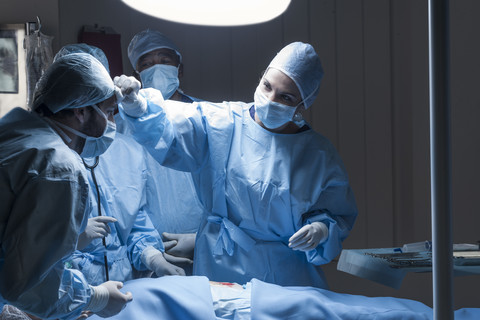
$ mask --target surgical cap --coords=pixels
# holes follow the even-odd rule
[[[68,54],[75,53],[87,53],[91,55],[101,62],[108,72],[110,73],[108,60],[104,52],[99,48],[83,43],[76,44],[68,44],[61,48],[55,56],[53,62],[60,58]]]
[[[46,71],[42,76],[36,86],[32,108],[34,110],[43,104],[54,114],[64,109],[78,108],[92,105],[103,101],[111,97],[114,93],[114,84],[108,72],[98,60],[91,55],[86,53],[72,53],[57,59]]]
[[[128,56],[131,63],[135,70],[138,61],[140,57],[147,53],[157,49],[166,48],[175,51],[181,62],[182,57],[176,45],[171,40],[161,33],[157,31],[153,30],[147,29],[136,34],[131,41],[128,47]]]
[[[305,108],[311,107],[319,91],[321,80],[324,74],[320,59],[311,45],[300,42],[294,42],[283,48],[274,58],[269,65],[267,69],[274,68],[283,72],[294,81],[300,91]]]

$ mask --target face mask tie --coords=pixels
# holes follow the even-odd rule
[[[106,121],[106,125],[103,134],[99,137],[92,137],[85,134],[64,124],[53,119],[44,118],[54,127],[56,127],[59,133],[65,140],[68,144],[72,141],[66,134],[62,129],[66,130],[86,140],[82,151],[80,155],[84,158],[93,158],[102,154],[105,152],[113,141],[116,131],[116,126],[114,122],[109,121],[107,117],[101,110],[97,105],[92,105],[93,109],[103,117]]]

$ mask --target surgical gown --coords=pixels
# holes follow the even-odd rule
[[[333,146],[327,139],[312,130],[308,130],[295,134],[277,134],[263,129],[252,118],[249,111],[252,105],[238,102],[226,102],[219,104],[203,102],[188,104],[163,100],[156,90],[144,89],[139,92],[148,102],[148,112],[138,119],[129,117],[120,110],[132,129],[135,139],[145,146],[157,161],[166,166],[191,172],[199,195],[209,215],[203,219],[197,234],[194,261],[194,274],[207,276],[210,280],[245,283],[254,278],[282,285],[307,285],[319,287],[327,287],[320,265],[329,262],[340,253],[343,241],[353,226],[357,213],[355,201],[341,160]],[[288,239],[304,225],[315,221],[323,221],[329,229],[328,239],[313,250],[306,252],[292,250],[288,246]]]
[[[65,318],[69,315],[75,318],[90,299],[91,289],[80,272],[64,268],[63,262],[75,249],[79,232],[83,231],[87,221],[85,212],[88,195],[88,184],[85,170],[79,156],[64,143],[60,137],[43,119],[20,108],[15,108],[0,120],[0,245],[0,304],[11,304],[28,312],[44,318],[50,317]]]
[[[151,213],[150,218],[157,231],[161,234],[164,232],[175,233],[195,233],[199,226],[202,217],[206,215],[205,210],[197,196],[191,173],[172,169],[161,165],[147,152],[145,158],[151,175],[154,179],[157,200],[161,205],[156,207]],[[123,119],[118,115],[116,115],[117,131],[129,134],[130,130]]]
[[[126,281],[134,278],[132,266],[139,271],[144,271],[148,269],[140,259],[141,254],[147,246],[151,246],[163,252],[164,246],[159,234],[155,229],[149,217],[152,210],[158,209],[159,205],[154,185],[145,158],[145,149],[137,143],[130,137],[117,133],[113,142],[107,151],[99,157],[99,162],[97,167],[93,169],[99,189],[102,215],[116,218],[117,222],[109,224],[111,232],[105,239],[106,243],[106,250],[102,243],[102,239],[94,239],[85,249],[75,251],[70,262],[74,268],[81,270],[90,284],[97,285],[106,281],[104,255],[106,254],[109,272],[109,280]],[[88,172],[88,178],[90,185],[90,199],[92,203],[89,218],[98,216],[97,201],[97,193],[92,173]],[[88,165],[94,164],[94,159],[86,159]]]

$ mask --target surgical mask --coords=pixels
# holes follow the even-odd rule
[[[287,123],[291,121],[295,122],[299,126],[303,126],[304,122],[303,118],[299,115],[294,116],[297,108],[303,101],[295,106],[289,106],[276,102],[272,101],[267,97],[263,94],[259,88],[257,88],[254,95],[255,109],[256,114],[264,125],[266,127],[270,129],[274,129],[278,128]]]
[[[164,99],[167,100],[175,93],[179,86],[178,72],[178,68],[174,66],[162,64],[157,64],[153,66],[140,72],[141,81],[144,88],[154,88],[158,90],[162,93]]]
[[[93,109],[103,117],[106,121],[106,125],[103,134],[99,137],[92,137],[87,135],[61,123],[52,119],[47,119],[53,122],[58,126],[72,133],[85,139],[85,143],[82,151],[80,156],[84,158],[93,158],[102,154],[105,152],[113,141],[116,131],[116,124],[113,122],[108,120],[107,116],[101,110],[97,105],[92,105]],[[67,135],[63,135],[63,138],[70,144],[71,140]]]

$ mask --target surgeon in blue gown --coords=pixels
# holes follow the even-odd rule
[[[125,281],[142,276],[149,276],[153,272],[155,276],[174,275],[185,275],[185,271],[180,267],[170,263],[167,259],[171,261],[182,260],[182,258],[168,257],[162,239],[152,223],[149,216],[155,201],[149,187],[153,181],[145,162],[145,150],[129,137],[118,134],[108,151],[99,158],[97,168],[92,168],[95,176],[95,182],[91,171],[88,176],[90,187],[90,200],[92,204],[86,231],[93,235],[85,242],[80,241],[84,239],[85,233],[79,237],[79,247],[68,261],[72,267],[80,270],[91,284],[97,284],[105,281],[106,275],[104,255],[107,262],[109,280]],[[83,159],[88,167],[92,167],[97,159]],[[100,200],[101,216],[98,210],[98,196]],[[191,265],[191,261],[177,261],[186,264]],[[105,238],[105,247],[101,242]]]
[[[160,205],[152,211],[150,216],[153,224],[167,245],[167,253],[178,259],[193,259],[193,249],[195,241],[195,235],[201,220],[205,214],[205,210],[198,198],[192,178],[191,173],[172,169],[161,165],[149,155],[145,157],[152,177],[154,177],[156,196]],[[156,30],[146,29],[136,34],[129,43],[128,50],[128,57],[134,70],[135,78],[141,81],[142,88],[153,88],[159,90],[165,99],[189,103],[200,100],[188,95],[180,89],[180,81],[184,71],[183,58],[179,48],[170,38]],[[117,114],[116,119],[118,131],[126,134],[130,131],[124,120]],[[188,275],[192,275],[192,265],[177,264],[184,268]]]
[[[303,119],[302,114],[313,102],[318,93],[323,73],[320,59],[311,45],[295,41],[282,49],[274,58],[266,70],[255,92],[254,103],[226,102],[217,104],[205,102],[186,104],[164,100],[157,90],[142,89],[129,77],[117,77],[113,80],[125,95],[119,109],[130,127],[136,140],[145,146],[155,159],[165,166],[191,172],[197,192],[208,213],[200,225],[195,245],[194,274],[206,276],[211,280],[245,283],[253,278],[280,285],[304,285],[325,288],[327,284],[320,265],[328,263],[340,253],[343,240],[348,236],[357,215],[357,209],[344,166],[333,145],[323,136],[312,129]]]
[[[9,304],[39,317],[46,318],[76,319],[83,311],[88,310],[105,317],[120,311],[132,298],[130,293],[125,294],[119,291],[123,283],[110,281],[92,287],[79,271],[65,268],[64,262],[76,247],[79,234],[83,232],[87,223],[88,201],[88,188],[87,175],[80,156],[101,154],[108,148],[115,134],[114,124],[108,121],[107,115],[113,115],[116,108],[115,87],[107,71],[98,61],[89,55],[78,53],[58,60],[48,68],[37,84],[31,112],[20,108],[13,109],[0,120],[0,241],[0,305]]]
[[[94,286],[107,280],[126,281],[141,276],[147,276],[154,272],[156,276],[171,275],[186,275],[183,269],[168,262],[164,254],[165,248],[161,238],[150,219],[152,212],[160,208],[154,181],[146,161],[147,154],[144,148],[137,143],[132,138],[117,132],[114,140],[107,151],[98,157],[82,159],[88,170],[88,181],[90,186],[89,199],[91,203],[88,223],[84,232],[80,235],[77,249],[67,263],[70,267],[81,270],[88,282]],[[62,47],[56,55],[54,61],[68,54],[81,52],[88,53],[101,62],[108,71],[109,67],[107,57],[101,49],[82,43],[80,44],[70,44]],[[168,259],[190,265],[187,260],[166,255]],[[104,267],[107,262],[108,270]]]
[[[143,88],[153,88],[160,91],[165,100],[170,100],[190,103],[199,99],[188,95],[180,89],[180,80],[183,75],[183,59],[180,49],[170,38],[156,30],[146,29],[136,34],[129,43],[128,50],[128,57],[134,71],[135,77],[140,80]],[[171,233],[178,234],[196,233],[205,210],[197,196],[190,173],[171,169],[161,165],[150,156],[146,158],[152,175],[157,183],[157,196],[162,205],[152,213],[152,221],[159,233],[168,232],[166,240],[170,240]],[[117,114],[116,121],[120,132],[126,133],[130,131],[123,119]]]

